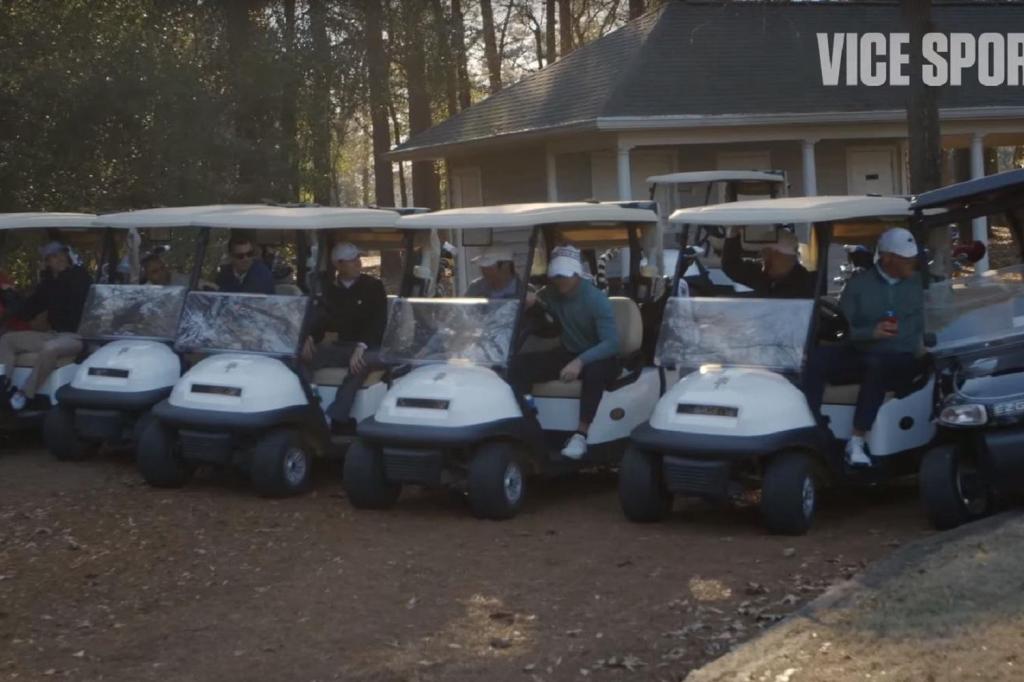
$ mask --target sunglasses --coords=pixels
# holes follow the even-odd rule
[[[254,251],[250,250],[245,252],[236,252],[232,253],[232,257],[236,260],[245,260],[254,257]]]

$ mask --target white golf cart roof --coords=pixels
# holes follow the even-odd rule
[[[650,209],[624,206],[618,203],[577,202],[573,203],[547,203],[515,204],[452,209],[429,213],[400,217],[398,227],[405,229],[452,229],[456,230],[480,228],[503,229],[520,229],[539,225],[577,223],[657,223],[658,215]]]
[[[758,171],[718,170],[711,171],[679,172],[675,173],[651,176],[646,179],[647,184],[687,184],[721,182],[740,182],[744,181],[763,182],[774,182],[781,183],[785,182],[784,174],[776,172]]]
[[[99,223],[114,227],[159,228],[178,227],[203,227],[229,229],[266,230],[298,229],[305,230],[360,228],[395,228],[399,216],[397,212],[385,209],[329,207],[284,207],[253,204],[255,205],[219,205],[149,209],[104,215],[99,217]]]
[[[0,230],[29,229],[81,229],[101,227],[96,221],[96,216],[92,214],[67,212],[24,212],[0,214]]]
[[[680,209],[674,212],[669,219],[671,223],[722,226],[794,224],[891,218],[906,219],[911,215],[909,198],[903,197],[859,196],[817,196],[744,201],[738,202]]]

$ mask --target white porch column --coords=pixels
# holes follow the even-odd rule
[[[975,133],[972,138],[970,152],[971,178],[975,179],[984,177],[984,134]],[[972,229],[974,240],[983,242],[986,247],[986,256],[975,265],[976,272],[983,272],[989,269],[989,258],[987,250],[989,244],[988,233],[988,222],[986,217],[981,217],[973,220]]]
[[[547,202],[558,202],[557,171],[557,160],[555,155],[549,148],[546,152],[546,170],[547,192]]]
[[[620,201],[627,201],[632,199],[632,192],[630,154],[631,147],[620,143],[617,149],[617,173],[618,195]]]
[[[816,173],[815,147],[817,140],[811,139],[802,140],[802,154],[803,182],[804,196],[818,196]]]

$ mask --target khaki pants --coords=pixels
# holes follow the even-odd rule
[[[32,364],[32,372],[21,390],[30,399],[34,398],[38,387],[45,382],[54,369],[59,359],[66,358],[75,358],[83,349],[82,338],[75,334],[66,333],[29,331],[7,332],[0,339],[0,362],[9,378],[13,377],[16,355],[35,352],[37,356]]]

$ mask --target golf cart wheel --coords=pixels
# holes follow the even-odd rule
[[[387,480],[384,469],[383,457],[380,450],[361,440],[356,440],[348,447],[345,457],[343,475],[343,486],[352,505],[358,509],[388,509],[395,505],[401,492],[401,485]]]
[[[633,522],[648,523],[661,521],[671,512],[673,497],[664,485],[662,467],[662,456],[630,447],[624,455],[620,464],[618,482],[618,491],[621,508],[627,519]]]
[[[921,501],[930,523],[938,530],[950,529],[984,516],[991,511],[992,499],[990,491],[971,461],[954,445],[935,448],[928,452],[922,460],[919,475],[919,484]]]
[[[774,456],[767,464],[762,477],[761,512],[764,524],[771,533],[786,535],[803,535],[808,531],[812,524],[817,505],[818,490],[812,460],[808,455],[800,452],[784,452]]]
[[[182,459],[179,452],[178,438],[176,432],[164,426],[159,420],[153,419],[147,423],[141,431],[135,446],[137,467],[148,485],[164,488],[175,488],[183,486],[193,477],[195,465]]]
[[[253,450],[250,473],[253,486],[260,495],[270,497],[282,497],[300,494],[309,490],[312,478],[312,454],[304,441],[296,432],[286,429],[278,429],[270,432],[257,442]]]
[[[501,520],[510,519],[516,515],[521,507],[526,489],[525,472],[516,457],[515,448],[511,443],[496,441],[485,443],[477,447],[469,464],[468,471],[468,499],[471,510],[476,517],[484,519]]]
[[[50,453],[59,460],[66,461],[81,461],[94,455],[99,450],[99,444],[81,439],[75,428],[73,410],[68,408],[57,405],[50,408],[44,417],[43,434],[45,444]]]

